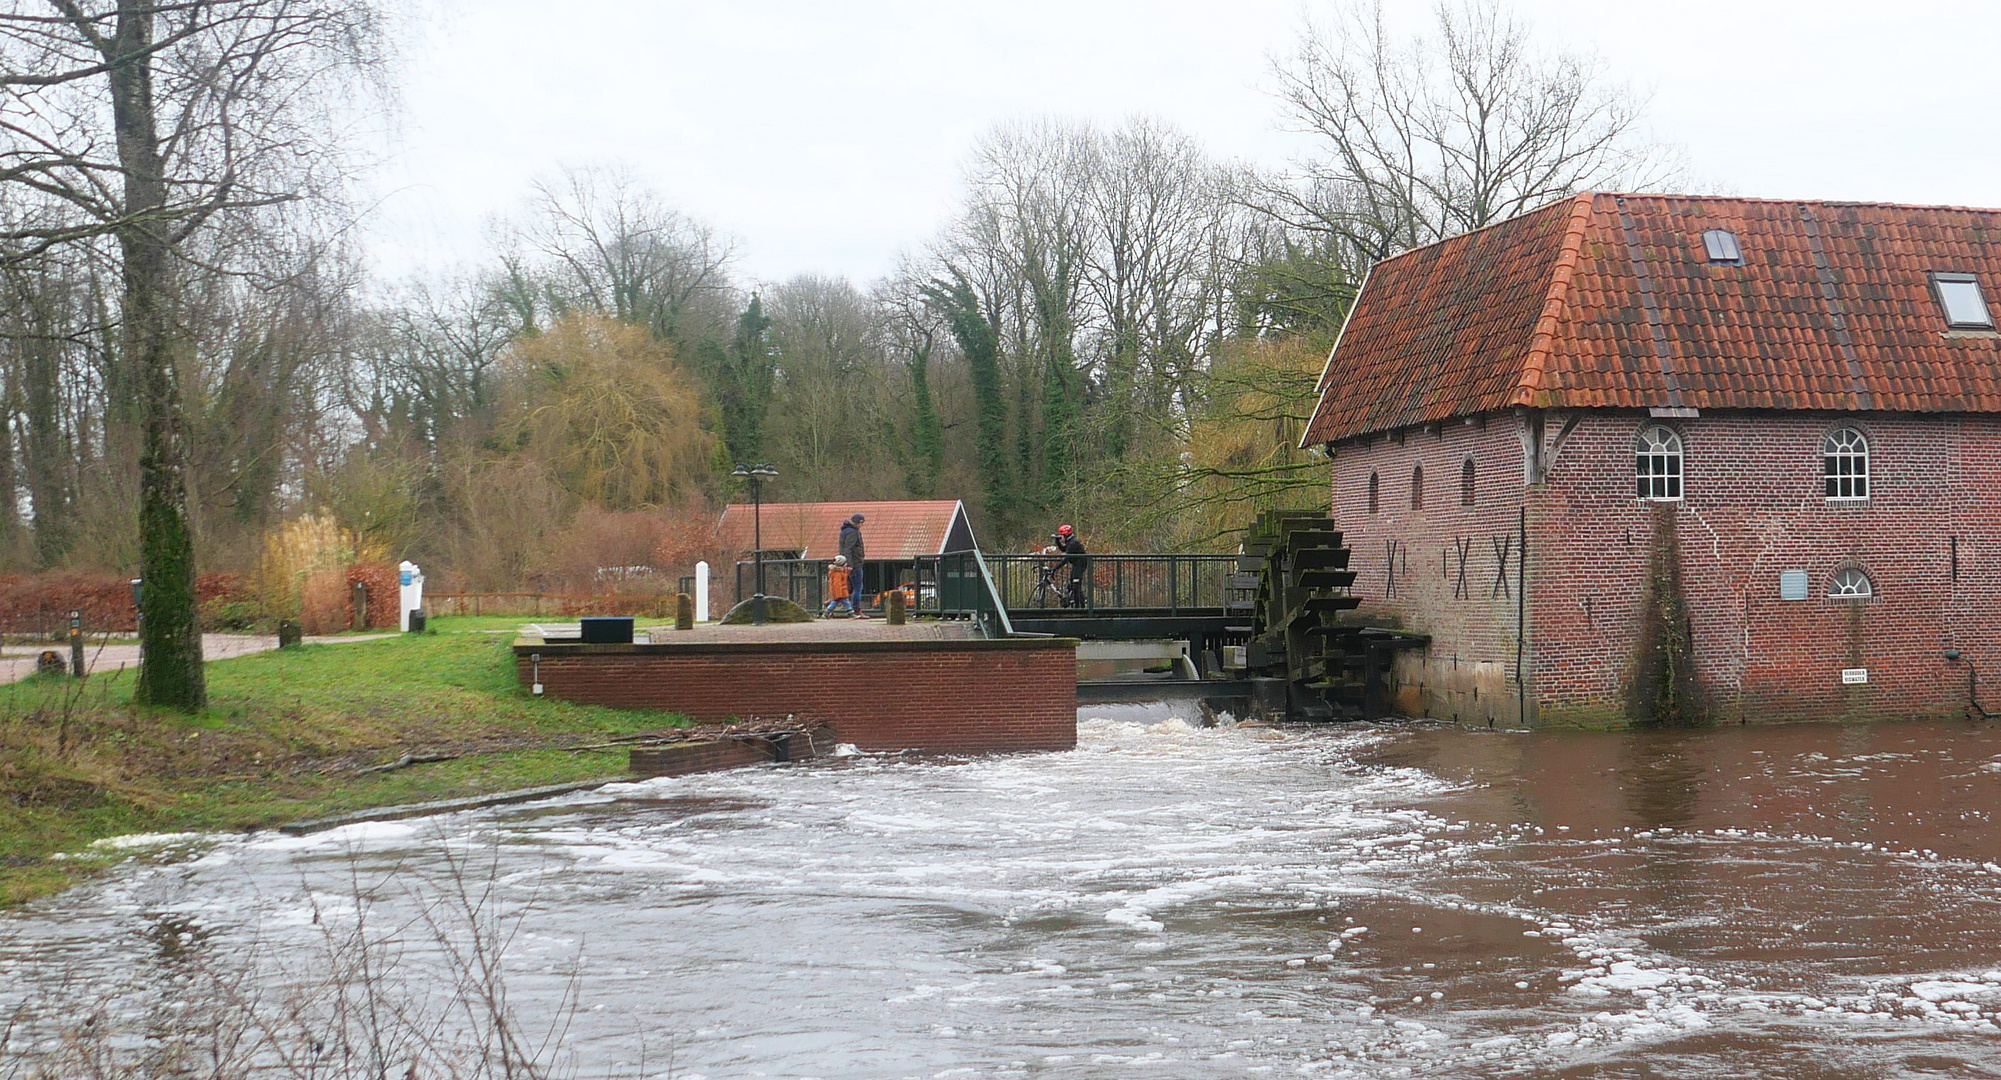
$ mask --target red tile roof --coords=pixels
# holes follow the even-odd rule
[[[1993,312],[2001,315],[2001,211],[1897,205],[1586,193],[1496,225],[1384,260],[1372,270],[1321,379],[1321,398],[1304,441],[1316,443],[1513,407],[1662,407],[2001,412],[2001,335],[1948,331],[1927,277],[1933,271],[1975,273]],[[1710,264],[1701,233],[1720,228],[1736,233],[1745,265]]]
[[[761,514],[761,538],[765,550],[797,550],[802,558],[830,558],[837,553],[839,525],[856,512],[865,515],[862,531],[866,558],[904,560],[919,555],[938,554],[944,549],[954,518],[963,513],[962,503],[956,500],[868,501],[808,503],[763,503]],[[718,524],[719,535],[733,547],[748,552],[753,546],[753,506],[746,503],[728,505]]]

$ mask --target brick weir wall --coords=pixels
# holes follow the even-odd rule
[[[1076,744],[1076,642],[1068,639],[840,641],[836,642],[714,642],[687,644],[515,644],[516,669],[523,686],[532,684],[537,666],[546,696],[588,704],[673,711],[707,722],[788,716],[828,724],[838,741],[871,751],[970,752],[1068,750]]]
[[[686,775],[745,767],[775,761],[776,757],[770,745],[754,740],[720,740],[709,742],[678,743],[665,746],[636,748],[628,753],[629,769],[633,774],[650,777]],[[815,756],[802,747],[789,747],[788,760]]]

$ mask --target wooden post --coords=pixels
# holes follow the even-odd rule
[[[692,630],[694,625],[694,602],[693,597],[686,593],[677,593],[675,597],[675,607],[674,626],[677,631],[683,631]]]
[[[900,589],[893,589],[882,594],[887,625],[896,626],[904,625],[906,621],[906,594]]]
[[[352,612],[351,629],[355,631],[365,631],[368,627],[367,602],[367,591],[365,583],[356,580],[352,588]]]

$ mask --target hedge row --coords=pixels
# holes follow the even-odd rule
[[[80,611],[84,628],[91,632],[135,632],[137,625],[130,577],[72,572],[54,572],[26,577],[0,577],[0,632],[31,634],[59,633],[67,628],[70,611]],[[246,582],[239,574],[209,573],[197,576],[197,599],[206,612],[220,605],[254,602]]]
[[[87,632],[134,632],[137,628],[129,577],[71,572],[53,572],[34,576],[0,576],[0,634],[57,634],[66,630],[70,611],[79,610]],[[310,610],[301,612],[303,628],[309,633],[332,633],[352,626],[353,585],[363,584],[367,600],[368,628],[394,628],[398,623],[398,575],[393,567],[377,564],[358,564],[314,577]],[[233,631],[247,629],[267,615],[248,580],[237,574],[210,573],[197,578],[197,594],[204,631]]]

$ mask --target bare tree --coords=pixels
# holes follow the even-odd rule
[[[1334,26],[1305,26],[1293,55],[1277,66],[1278,95],[1293,126],[1318,138],[1321,150],[1285,182],[1261,184],[1253,198],[1261,208],[1294,224],[1339,237],[1367,261],[1493,223],[1584,188],[1609,185],[1640,190],[1667,182],[1679,171],[1670,153],[1642,139],[1639,124],[1643,100],[1608,82],[1596,60],[1576,53],[1539,51],[1502,0],[1442,0],[1430,35],[1393,36],[1379,0],[1354,7]]]
[[[899,493],[895,440],[873,437],[894,426],[885,368],[879,348],[878,325],[885,315],[847,280],[801,275],[767,289],[762,295],[770,320],[778,368],[776,391],[767,424],[770,455],[785,475],[797,478],[787,489],[798,499],[888,497]]]
[[[46,6],[17,4],[0,14],[0,182],[10,194],[52,201],[64,212],[0,231],[0,260],[29,259],[58,246],[105,235],[115,241],[121,274],[117,403],[130,401],[138,433],[144,660],[134,695],[142,702],[192,710],[206,701],[194,587],[196,564],[187,475],[188,451],[181,378],[191,339],[179,305],[179,279],[191,259],[228,252],[202,236],[224,221],[256,222],[260,215],[339,196],[346,156],[336,138],[351,127],[345,90],[380,58],[376,10],[364,0],[46,0]]]
[[[1091,233],[1084,283],[1092,301],[1095,340],[1090,353],[1099,390],[1094,425],[1106,456],[1123,456],[1149,421],[1159,430],[1169,430],[1183,417],[1195,371],[1224,329],[1228,295],[1229,207],[1220,171],[1194,139],[1161,123],[1142,119],[1093,138],[1087,217]]]
[[[525,239],[549,259],[553,273],[552,289],[560,306],[597,312],[647,328],[657,339],[686,345],[681,322],[695,304],[728,292],[727,266],[735,255],[733,244],[705,224],[677,213],[625,171],[608,167],[567,170],[559,179],[537,184],[537,215],[525,229]]]

